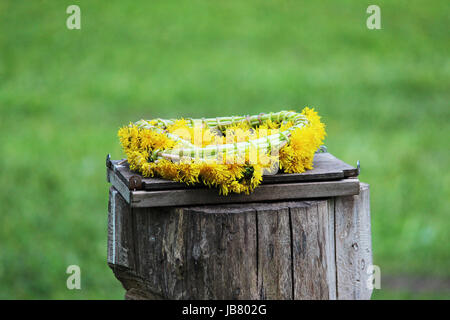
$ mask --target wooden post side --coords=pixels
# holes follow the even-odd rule
[[[200,207],[184,209],[189,218],[186,248],[187,259],[185,269],[185,297],[191,299],[257,299],[257,244],[256,213],[252,207],[229,206]]]
[[[107,252],[108,260],[108,264],[113,271],[117,279],[119,279],[127,292],[125,297],[133,300],[136,294],[128,295],[128,290],[132,290],[132,292],[140,292],[140,297],[147,299],[155,299],[159,297],[146,290],[143,279],[136,273],[136,264],[137,258],[135,255],[135,240],[134,223],[132,211],[128,203],[114,187],[111,187],[109,192],[108,217],[108,247]]]
[[[132,228],[131,209],[129,205],[117,190],[113,186],[110,189],[109,211],[108,218],[108,263],[127,268],[134,268],[134,263],[133,250],[134,240],[132,237]]]
[[[190,207],[132,208],[114,187],[110,189],[108,225],[108,263],[127,291],[126,299],[326,299],[345,298],[364,299],[369,298],[371,292],[362,287],[368,277],[364,270],[371,264],[369,199],[367,185],[362,185],[360,195],[325,200],[235,204]]]
[[[359,228],[359,236],[360,254],[358,262],[358,266],[360,277],[360,290],[357,299],[369,300],[371,297],[373,289],[368,284],[371,280],[371,274],[368,269],[373,263],[372,252],[371,227],[370,202],[370,190],[369,185],[365,183],[361,183],[360,195],[358,196]]]
[[[289,207],[284,207],[275,206],[272,209],[269,204],[267,207],[259,209],[257,214],[258,226],[258,285],[259,299],[280,299],[284,300],[289,299],[293,299],[292,263],[291,248],[291,229],[289,213]]]
[[[372,256],[370,226],[369,185],[365,184],[361,184],[360,195],[340,197],[335,198],[336,261],[337,275],[337,299],[370,299],[372,291],[367,284],[369,277],[367,270],[368,266],[372,264]]]
[[[320,201],[302,207],[290,208],[292,224],[294,287],[294,299],[336,299],[336,283],[334,245],[334,226],[330,225],[333,221],[330,221],[329,209],[329,205],[327,201]]]

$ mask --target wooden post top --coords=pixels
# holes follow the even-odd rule
[[[156,178],[144,178],[139,174],[131,171],[127,163],[123,160],[112,160],[108,158],[106,162],[107,170],[107,179],[119,192],[131,207],[154,207],[234,203],[320,198],[354,195],[359,194],[360,184],[358,179],[359,169],[349,165],[328,153],[316,153],[314,160],[314,169],[298,174],[280,174],[264,176],[262,183],[251,195],[239,194],[219,195],[218,190],[208,188],[202,185],[190,187],[178,182]]]

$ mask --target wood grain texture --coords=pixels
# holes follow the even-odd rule
[[[333,181],[306,182],[304,183],[288,183],[268,185],[260,185],[250,195],[242,194],[230,194],[226,196],[219,195],[217,189],[192,189],[170,190],[146,191],[131,191],[131,206],[136,208],[141,207],[183,206],[186,205],[211,204],[238,203],[283,200],[321,198],[348,195],[354,195],[359,193],[359,179],[349,178]]]
[[[370,299],[372,291],[367,286],[367,281],[369,276],[367,273],[367,267],[372,264],[371,234],[370,229],[369,187],[367,184],[366,184],[361,184],[361,189],[360,194],[356,196],[338,197],[335,200],[335,222],[337,285],[337,298],[341,300],[356,299]]]
[[[107,171],[107,179],[111,184],[122,196],[129,204],[131,201],[131,193],[128,187],[127,183],[125,183],[118,173],[119,172],[108,168]]]
[[[130,268],[134,266],[133,248],[134,244],[134,240],[130,232],[132,228],[131,223],[132,223],[131,208],[122,196],[118,192],[118,191],[111,186],[110,190],[108,222],[108,262],[120,266]]]
[[[117,190],[112,187],[110,189],[108,220],[108,241],[107,260],[116,277],[120,280],[126,290],[132,289],[136,291],[148,292],[148,297],[150,294],[143,284],[145,281],[137,275],[135,271],[136,267],[136,262],[140,262],[136,259],[135,252],[136,238],[133,215],[132,209],[126,201]]]
[[[329,300],[337,300],[337,284],[336,261],[336,244],[335,219],[335,198],[327,198],[327,215],[328,213],[327,238],[326,245],[328,258],[327,259],[329,263],[327,269],[327,278],[330,282],[329,291]],[[328,259],[332,259],[330,262]]]
[[[314,159],[313,166],[314,168],[303,173],[265,175],[261,184],[271,184],[297,182],[326,181],[346,178],[351,177],[356,177],[358,173],[357,169],[352,166],[347,164],[329,153],[316,153]],[[160,190],[183,189],[204,188],[204,186],[187,187],[185,184],[169,180],[158,178],[142,178],[143,186],[143,190]],[[128,187],[129,187],[129,179],[138,173],[131,172],[128,165],[126,164],[119,165],[120,160],[112,160],[110,169],[116,174],[118,179]]]
[[[284,208],[277,205],[272,208],[270,206],[258,210],[257,218],[258,222],[258,290],[260,299],[277,300],[289,300],[293,299],[293,292],[291,244],[291,230],[289,214],[289,207]]]
[[[112,204],[110,208],[108,250],[109,264],[127,291],[126,298],[169,299],[317,299],[334,298],[330,292],[335,292],[335,281],[329,277],[334,274],[334,268],[328,260],[334,261],[327,242],[333,242],[334,231],[330,233],[327,200],[268,203],[233,204],[210,206],[151,208],[131,208],[116,190],[111,189],[111,201],[115,201],[115,220],[112,219]],[[114,243],[116,252],[115,258],[110,257]]]
[[[125,299],[369,299],[371,294],[366,285],[368,277],[367,268],[372,262],[370,229],[369,186],[362,183],[360,194],[355,196],[332,197],[321,200],[301,200],[272,202],[166,207],[132,208],[116,189],[110,188],[108,224],[108,263],[126,290]]]
[[[186,267],[186,297],[190,299],[257,299],[257,266],[256,251],[257,247],[256,220],[255,211],[251,208],[245,210],[228,207],[210,209],[200,207],[183,209],[189,217],[189,235],[186,248],[186,252],[188,257]]]
[[[336,295],[336,282],[334,270],[335,259],[334,252],[334,246],[330,246],[334,241],[334,228],[330,226],[330,220],[327,201],[321,201],[310,205],[291,209],[292,230],[293,236],[292,240],[293,250],[293,272],[296,276],[294,279],[294,299],[335,299]]]
[[[367,286],[370,276],[368,272],[368,267],[373,264],[372,255],[371,225],[370,206],[370,189],[368,184],[361,183],[361,189],[358,198],[358,222],[359,244],[359,252],[360,252],[357,265],[359,270],[360,277],[359,286],[359,293],[356,299],[370,300],[373,290]]]
[[[263,182],[251,195],[239,194],[232,194],[225,196],[219,195],[217,188],[210,189],[203,186],[188,187],[183,184],[168,180],[153,178],[142,178],[142,185],[144,190],[130,190],[130,178],[137,175],[130,171],[128,166],[115,161],[108,162],[107,179],[132,207],[139,208],[209,204],[240,203],[251,202],[317,198],[354,195],[359,193],[359,179],[347,177],[354,175],[357,170],[328,153],[320,153],[315,155],[315,168],[300,174],[279,174],[264,177]]]

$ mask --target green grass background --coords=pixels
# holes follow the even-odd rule
[[[118,127],[141,118],[190,116],[195,117],[258,113],[311,106],[318,110],[327,125],[327,145],[330,152],[352,165],[361,160],[361,180],[371,184],[371,199],[374,263],[381,267],[382,274],[401,274],[449,278],[450,274],[449,170],[450,66],[449,22],[450,2],[446,1],[201,1],[33,1],[1,0],[0,8],[0,299],[79,299],[89,298],[122,299],[124,291],[106,264],[107,210],[108,186],[105,179],[105,157],[110,152],[115,159],[123,157],[116,134]],[[391,292],[383,289],[375,292],[374,298],[450,298],[450,293]],[[69,291],[66,287],[66,267],[78,263],[82,272],[82,290]],[[66,29],[66,7],[78,3],[82,13],[82,30]],[[381,6],[382,30],[368,30],[366,8],[370,3]]]

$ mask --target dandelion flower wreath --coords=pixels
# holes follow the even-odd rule
[[[119,129],[118,135],[128,160],[131,170],[139,172],[145,177],[160,177],[184,183],[188,185],[200,184],[218,188],[220,193],[225,195],[231,192],[249,194],[260,184],[265,174],[274,174],[280,171],[287,173],[300,173],[312,168],[314,153],[321,145],[326,134],[324,125],[315,110],[305,107],[301,113],[288,111],[250,116],[242,116],[199,119],[164,119],[142,120]]]

